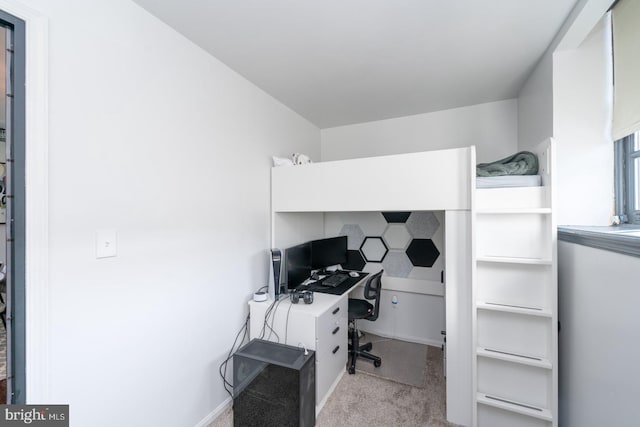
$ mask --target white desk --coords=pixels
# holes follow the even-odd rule
[[[274,308],[269,316],[268,322],[275,332],[266,327],[262,335],[266,312],[274,300],[260,302],[250,301],[250,339],[260,338],[316,351],[316,414],[321,409],[329,395],[345,371],[348,354],[348,295],[358,285],[365,282],[369,276],[365,276],[341,295],[334,295],[314,292],[314,302],[306,305],[301,298],[298,304],[291,304],[288,295],[284,295]]]

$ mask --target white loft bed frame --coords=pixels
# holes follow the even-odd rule
[[[548,360],[553,360],[548,397],[551,420],[531,417],[515,404],[508,407],[484,404],[488,396],[516,402],[508,392],[479,395],[487,384],[483,377],[478,381],[478,374],[485,375],[488,371],[476,348],[478,343],[486,338],[485,315],[476,313],[481,309],[475,294],[483,295],[474,282],[478,271],[476,255],[484,250],[484,245],[476,248],[475,244],[485,245],[486,218],[494,214],[518,215],[530,211],[550,213],[552,197],[551,174],[552,167],[551,140],[547,140],[536,149],[543,172],[543,187],[475,190],[475,147],[326,162],[272,169],[272,246],[282,248],[324,236],[323,212],[386,211],[445,211],[446,328],[447,332],[447,420],[464,425],[507,425],[518,417],[517,422],[533,420],[544,424],[530,424],[557,426],[557,371],[556,352],[557,332],[549,332]],[[555,295],[547,306],[557,321]],[[555,245],[548,254],[555,266]],[[477,333],[478,319],[482,324],[480,341]],[[547,237],[544,244],[555,244],[555,238]],[[555,283],[546,295],[554,295]],[[494,411],[487,416],[485,406]],[[501,417],[502,411],[507,415],[504,422]],[[498,376],[501,369],[492,367]],[[481,233],[476,238],[478,223]]]

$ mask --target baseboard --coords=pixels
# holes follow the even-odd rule
[[[224,401],[197,424],[195,427],[206,427],[221,415],[227,408],[231,406],[232,402],[231,396]]]

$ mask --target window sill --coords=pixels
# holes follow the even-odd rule
[[[640,226],[634,225],[622,225],[618,226],[558,226],[558,239],[562,241],[569,242],[632,256],[640,257]]]

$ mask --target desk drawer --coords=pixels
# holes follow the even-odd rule
[[[316,360],[317,364],[316,379],[317,401],[320,402],[324,397],[335,380],[345,368],[347,360],[348,300],[343,298],[317,319],[316,329]]]

